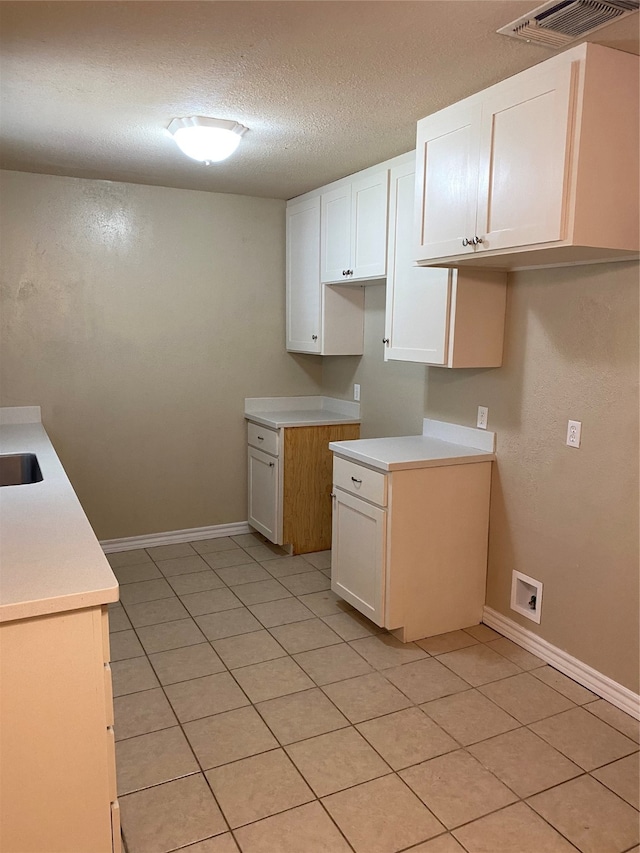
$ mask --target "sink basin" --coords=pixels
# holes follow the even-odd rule
[[[0,455],[0,486],[7,486],[29,484],[40,482],[43,478],[36,455],[31,453],[24,453],[20,454],[14,454]]]

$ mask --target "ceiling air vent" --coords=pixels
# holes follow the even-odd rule
[[[563,0],[556,2],[552,0],[497,31],[498,33],[552,48],[560,48],[617,19],[637,11],[640,7],[640,0]]]

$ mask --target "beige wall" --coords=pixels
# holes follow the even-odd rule
[[[246,520],[246,448],[243,402],[245,396],[319,394],[322,367],[320,358],[287,355],[284,349],[284,201],[11,172],[3,172],[0,187],[2,202],[0,225],[2,305],[0,388],[2,405],[42,405],[43,420],[99,538],[107,539]]]
[[[353,383],[361,384],[361,434],[362,438],[421,433],[425,399],[425,378],[428,370],[425,366],[403,362],[384,362],[383,351],[385,300],[386,288],[384,284],[365,286],[365,344],[363,357],[330,357],[324,359],[323,372],[323,383],[326,395],[353,400]]]
[[[416,401],[426,397],[424,415],[475,427],[477,405],[489,406],[489,428],[498,432],[498,459],[493,478],[487,600],[488,605],[638,693],[639,584],[638,535],[638,341],[639,285],[637,264],[622,263],[514,273],[509,278],[504,366],[496,370],[450,370],[406,364],[384,364],[378,339],[382,337],[382,287],[367,289],[367,352],[354,371],[352,359],[334,359],[324,370],[325,392],[348,394],[350,381],[362,381],[363,434],[375,435],[418,430]],[[544,583],[542,621],[539,627],[509,609],[511,573],[515,568]],[[578,451],[564,445],[568,418],[583,422],[582,445]]]
[[[383,360],[384,284],[366,287],[365,353],[361,358],[296,356],[284,352],[284,203],[279,201],[17,173],[3,173],[0,245],[2,253],[1,405],[43,405],[43,418],[100,539],[246,520],[245,434],[242,413],[244,396],[324,393],[351,399],[353,382],[362,384],[362,436],[419,433],[424,415],[474,426],[477,405],[489,406],[489,427],[498,433],[498,462],[494,469],[487,604],[634,691],[638,692],[638,265],[618,264],[517,273],[510,276],[504,367],[491,370],[448,370]],[[509,610],[511,571],[515,568],[544,582],[543,619],[540,628]],[[583,445],[578,451],[564,446],[567,419],[583,421]]]

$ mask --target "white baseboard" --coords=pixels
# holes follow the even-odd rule
[[[134,549],[152,547],[160,545],[175,544],[206,539],[233,536],[254,532],[247,522],[237,522],[235,523],[225,524],[174,531],[117,539],[99,541],[105,553],[111,553]]]
[[[640,696],[552,644],[493,609],[485,606],[483,613],[483,622],[526,650],[536,655],[558,670],[636,719],[640,719]]]

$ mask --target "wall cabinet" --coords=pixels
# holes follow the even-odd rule
[[[100,606],[1,623],[0,634],[2,649],[2,714],[1,747],[2,781],[0,847],[4,852],[121,853],[119,809],[116,797],[115,753],[107,607]]]
[[[415,163],[411,160],[390,170],[389,243],[385,322],[385,360],[410,361],[449,367],[497,367],[502,363],[506,294],[506,273],[497,271],[419,267],[413,263],[413,234]]]
[[[485,595],[491,464],[487,461],[400,470],[383,473],[336,455],[334,459],[332,566],[332,590],[376,624],[392,631],[404,642],[459,629],[481,621]]]
[[[413,258],[420,264],[478,265],[499,269],[629,259],[638,254],[638,57],[592,44],[583,44],[417,122],[415,243]]]
[[[362,354],[364,342],[364,292],[359,288],[323,285],[320,280],[320,196],[316,195],[288,204],[286,215],[286,347],[289,351],[330,355]]]
[[[348,440],[359,437],[359,424],[342,424],[287,427],[276,430],[248,421],[248,523],[276,545],[290,545],[294,554],[328,550],[331,546],[331,509],[332,455],[328,447],[330,441]]]
[[[386,274],[387,217],[389,168],[384,167],[377,170],[368,170],[361,176],[330,191],[321,193],[321,280],[324,284],[384,278]]]

